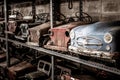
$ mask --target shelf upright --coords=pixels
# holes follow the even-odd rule
[[[52,29],[53,27],[53,0],[50,0],[50,25]]]
[[[52,54],[51,59],[52,70],[51,79],[54,80],[54,56]]]
[[[52,29],[53,27],[53,0],[50,0],[50,25]],[[51,58],[52,70],[51,79],[54,80],[54,56],[52,54]]]
[[[36,0],[32,0],[32,9],[33,19],[35,22],[36,13],[36,9],[35,4]]]
[[[82,17],[83,7],[83,1],[81,0],[79,0],[79,13],[80,21],[82,21]]]
[[[7,11],[8,5],[8,1],[6,0],[4,0],[4,12],[5,24],[5,31],[7,31],[7,27],[8,19],[8,9]],[[10,65],[10,59],[8,49],[8,33],[5,33],[6,43],[6,57],[7,67],[11,66]]]

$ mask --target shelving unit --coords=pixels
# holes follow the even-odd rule
[[[75,57],[68,55],[67,55],[53,51],[45,49],[44,48],[31,46],[24,43],[19,42],[14,40],[8,39],[8,35],[6,32],[6,37],[5,38],[1,37],[0,38],[1,40],[5,40],[6,42],[6,53],[7,59],[6,57],[7,67],[11,66],[10,65],[10,59],[8,49],[8,45],[9,47],[8,42],[16,43],[22,46],[29,47],[27,48],[35,49],[35,50],[43,52],[49,55],[51,55],[51,60],[52,68],[52,72],[51,79],[54,80],[54,57],[58,57],[68,60],[79,63],[85,65],[96,68],[102,70],[112,73],[118,75],[120,75],[120,70],[115,68],[111,67],[101,64],[94,62],[88,61]],[[4,0],[4,10],[5,16],[4,14],[5,18],[5,29],[7,32],[7,25],[8,21],[7,12],[7,0]],[[51,28],[53,28],[53,20],[54,22],[53,17],[53,7],[54,3],[53,5],[53,0],[50,0],[50,16],[51,24]],[[81,4],[80,9],[80,13],[82,10],[82,0],[80,0],[80,6]],[[81,17],[82,13],[81,15],[81,12],[79,16]],[[33,6],[35,5],[34,3]]]
[[[7,27],[8,19],[8,12],[7,8],[8,4],[7,6],[7,0],[4,0],[4,12],[5,24],[5,31],[7,31]],[[10,59],[8,51],[8,45],[9,47],[8,42],[8,35],[9,34],[5,33],[6,41],[6,57],[7,67],[11,66],[10,65]]]
[[[58,57],[68,60],[79,63],[85,65],[96,68],[102,70],[113,73],[119,75],[120,75],[120,70],[116,68],[107,66],[102,64],[90,61],[89,61],[75,57],[68,55],[67,55],[53,51],[45,49],[41,47],[36,47],[28,45],[27,44],[16,41],[9,39],[7,40],[10,42],[17,43],[19,45],[27,47],[35,50],[40,51],[52,56],[53,58],[50,58],[53,60],[51,60],[53,64],[54,67],[54,58],[54,57]],[[5,38],[0,37],[0,39],[5,40]]]

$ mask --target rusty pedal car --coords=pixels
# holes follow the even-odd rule
[[[43,60],[40,60],[38,64],[38,70],[34,72],[26,74],[25,77],[26,80],[47,80],[48,79],[49,80],[51,75],[50,76],[51,72],[51,64],[50,63]],[[68,68],[63,67],[58,65],[56,65],[55,68],[55,80],[69,80],[73,78],[69,75],[71,75],[71,70]],[[70,78],[69,79],[64,75],[67,75],[68,74]]]
[[[68,68],[62,66],[56,65],[55,68],[55,79],[58,80],[67,80],[69,79],[65,79],[64,75],[68,75],[66,74],[71,75],[71,70]]]
[[[20,23],[20,26],[18,26],[20,30],[18,35],[15,35],[15,37],[17,40],[24,41],[26,42],[28,37],[29,33],[28,29],[31,28],[35,27],[44,23],[48,21],[48,18],[49,14],[47,13],[42,13],[40,14],[36,14],[36,16],[35,21],[32,21],[32,22],[28,20],[33,20],[33,16],[32,15],[28,16],[24,16],[23,18],[23,22]],[[24,22],[24,20],[25,20],[25,21]]]
[[[49,30],[50,35],[50,39],[46,45],[44,45],[44,47],[49,49],[63,51],[68,51],[68,47],[70,39],[69,34],[70,30],[75,27],[81,25],[88,24],[88,23],[80,21],[78,22],[73,22],[63,25],[53,28]]]
[[[9,78],[11,80],[21,80],[25,77],[23,76],[28,73],[36,70],[36,67],[29,63],[25,61],[21,62],[8,68],[8,72]]]
[[[29,27],[27,23],[23,23],[18,27],[20,28],[20,32],[19,33],[21,34],[15,35],[15,38],[18,40],[24,41],[27,41],[27,39],[29,32],[28,34],[28,29]]]
[[[16,21],[12,20],[8,22],[8,31],[12,33],[14,33],[16,29],[17,25]]]
[[[40,41],[39,43],[39,37],[40,39],[43,35],[43,34],[47,33],[49,28],[51,27],[49,25],[51,24],[48,22],[46,23],[44,23],[35,27],[27,29],[29,30],[29,37],[27,43],[27,44],[32,45],[39,46]],[[41,41],[41,43],[42,43],[42,42]]]
[[[119,38],[120,32],[120,21],[111,21],[109,22],[97,22],[93,24],[86,25],[80,26],[77,27],[72,29],[70,32],[70,37],[71,41],[70,42],[69,51],[80,55],[88,56],[93,57],[100,58],[104,60],[106,60],[106,59],[119,64],[120,62],[120,36]]]
[[[4,61],[0,62],[0,80],[4,80],[8,78],[7,63],[4,59]],[[20,62],[20,60],[13,57],[11,58],[10,59],[10,66],[14,65]]]
[[[41,60],[39,60],[37,68],[37,71],[29,73],[25,75],[26,80],[41,80],[39,79],[44,80],[45,80],[50,77],[51,69],[51,64],[48,62]]]
[[[45,22],[47,23],[44,23],[35,27],[27,29],[29,30],[29,37],[27,43],[29,45],[39,46],[43,46],[44,42],[43,41],[47,38],[43,36],[45,35],[43,34],[48,34],[48,30],[50,29],[50,22]],[[58,25],[62,24],[62,22],[56,21],[56,25]]]

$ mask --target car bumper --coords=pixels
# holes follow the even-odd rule
[[[100,51],[94,50],[90,50],[82,47],[80,48],[73,46],[69,46],[69,51],[75,53],[86,56],[89,56],[99,58],[112,59],[113,59],[113,56],[116,55],[109,52]]]

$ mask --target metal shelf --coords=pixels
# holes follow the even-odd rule
[[[85,65],[96,68],[102,70],[112,73],[118,75],[120,75],[120,70],[113,67],[111,67],[101,64],[94,62],[89,61],[75,57],[68,55],[67,55],[60,53],[50,50],[48,50],[44,48],[31,46],[24,43],[21,43],[21,42],[9,39],[8,40],[8,36],[6,32],[6,37],[7,38],[0,37],[1,40],[5,40],[6,42],[6,46],[7,50],[6,48],[7,61],[6,59],[8,67],[10,62],[9,57],[8,46],[8,42],[11,42],[16,43],[23,46],[33,49],[35,49],[35,50],[43,52],[49,55],[51,55],[51,59],[52,63],[51,61],[52,65],[52,75],[51,76],[52,80],[54,80],[54,56],[63,58],[71,61],[79,63]],[[51,22],[51,28],[53,28],[53,6],[52,8],[53,4],[53,2],[54,1],[50,0],[50,8]],[[6,25],[5,28],[6,26],[6,31],[7,31],[7,5],[6,1],[8,0],[4,0],[4,5],[5,9],[4,7],[5,11],[5,21]],[[80,8],[81,6],[80,11],[82,11],[82,5],[81,4]],[[82,4],[82,2],[79,3]],[[81,13],[80,16],[82,15]],[[79,0],[81,1],[83,0]]]
[[[21,43],[21,42],[9,39],[7,40],[10,42],[12,42],[17,44],[20,45],[33,49],[35,49],[35,50],[43,52],[49,55],[63,58],[71,61],[79,63],[85,65],[96,68],[102,70],[115,74],[120,75],[120,70],[116,68],[107,66],[102,64],[90,61],[89,61],[75,57],[68,55],[60,53],[50,50],[44,48],[31,46],[24,43]],[[7,39],[0,37],[0,39],[5,40]]]

